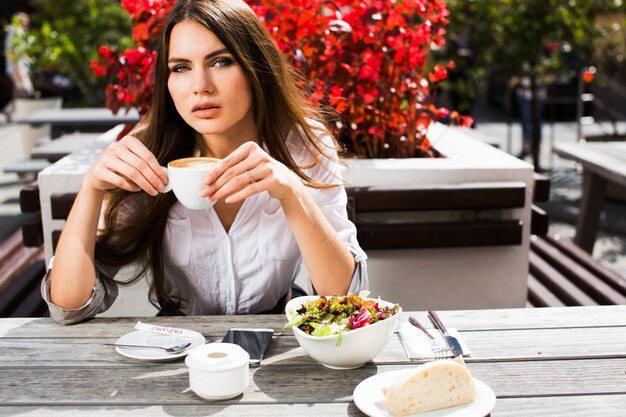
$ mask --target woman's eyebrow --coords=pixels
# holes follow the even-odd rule
[[[217,50],[205,55],[204,60],[207,60],[217,55],[218,55],[229,52],[227,48],[222,48],[224,49]],[[168,63],[178,63],[182,62],[186,63],[191,61],[190,59],[184,58],[171,57],[168,59]]]

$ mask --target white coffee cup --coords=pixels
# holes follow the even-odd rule
[[[207,200],[199,195],[204,180],[207,174],[220,159],[209,157],[190,157],[175,160],[168,163],[167,172],[169,182],[166,187],[165,192],[172,190],[179,201],[186,207],[190,209],[198,210],[210,208],[215,202]]]

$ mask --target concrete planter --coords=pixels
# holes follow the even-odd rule
[[[491,214],[503,219],[519,219],[523,221],[523,239],[521,245],[484,247],[383,250],[368,250],[368,265],[371,295],[395,302],[410,310],[524,307],[526,303],[529,243],[533,177],[532,166],[477,139],[474,132],[464,129],[450,128],[437,124],[432,127],[430,133],[431,142],[446,157],[437,159],[392,159],[346,160],[345,181],[351,186],[401,186],[459,184],[466,182],[487,182],[520,181],[526,184],[526,200],[524,208],[500,210]],[[425,221],[460,215],[459,213],[422,212],[411,214]]]

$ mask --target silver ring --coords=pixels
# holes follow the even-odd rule
[[[255,178],[253,176],[250,171],[246,171],[246,172],[250,178],[250,184],[252,184],[256,182]]]

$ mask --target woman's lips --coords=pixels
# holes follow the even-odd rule
[[[209,118],[213,117],[216,113],[220,111],[222,109],[219,107],[210,107],[206,108],[200,108],[193,110],[193,114],[197,117],[202,118]]]

